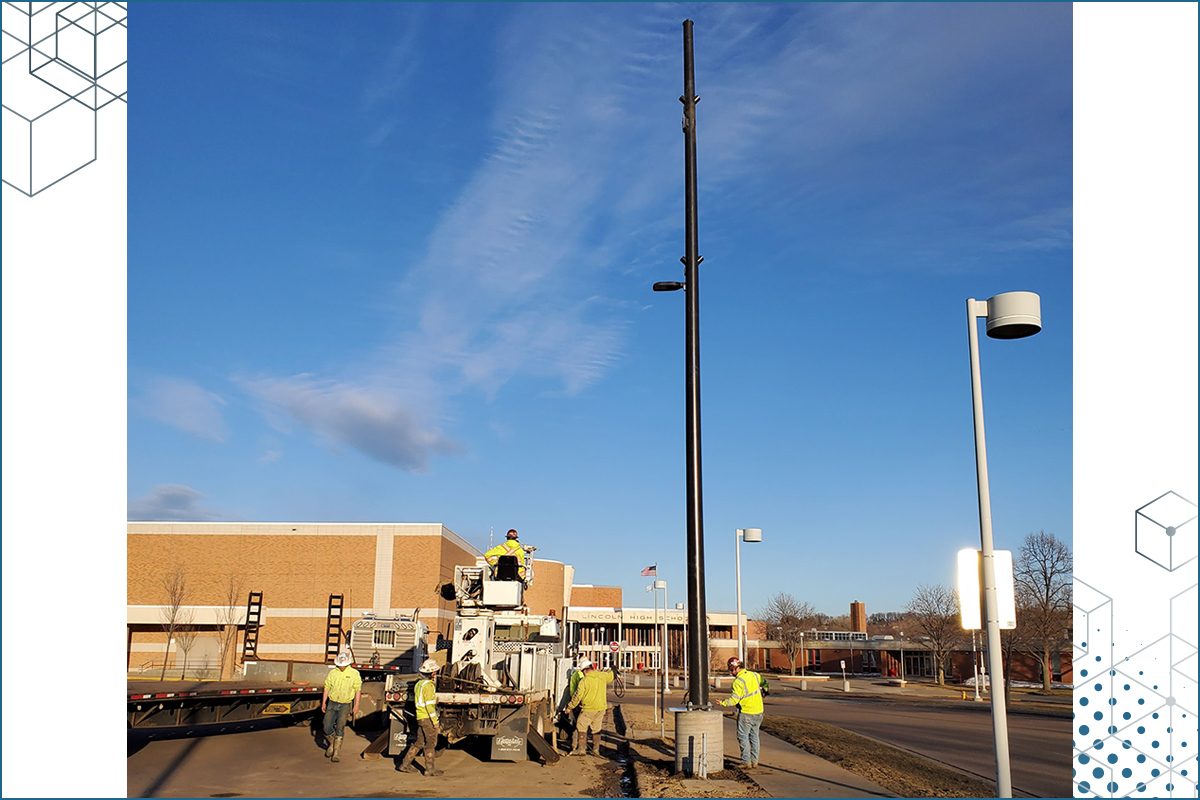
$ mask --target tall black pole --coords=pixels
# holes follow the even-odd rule
[[[698,254],[696,156],[696,101],[693,52],[693,23],[691,19],[683,21],[684,69],[684,91],[680,99],[684,106],[683,129],[685,144],[685,173],[686,195],[685,224],[685,286],[687,299],[686,312],[686,344],[687,533],[688,651],[691,668],[688,703],[691,708],[706,708],[708,704],[709,665],[704,562],[700,416],[699,298],[698,267],[702,259]]]

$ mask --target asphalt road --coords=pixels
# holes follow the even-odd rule
[[[995,779],[994,747],[990,715],[985,709],[965,709],[895,703],[879,698],[852,700],[829,694],[803,693],[789,687],[772,693],[767,710],[768,714],[799,717],[829,723],[923,755],[991,781]],[[1008,716],[1010,759],[1014,793],[1043,797],[1071,797],[1073,789],[1071,779],[1071,719],[1018,714]]]

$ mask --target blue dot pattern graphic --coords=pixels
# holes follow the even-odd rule
[[[1181,637],[1172,632],[1150,642],[1128,655],[1118,655],[1113,631],[1092,606],[1085,615],[1076,608],[1076,659],[1074,760],[1073,781],[1075,797],[1197,797],[1197,746],[1200,736],[1195,705],[1196,633]],[[1186,600],[1194,606],[1196,594],[1193,586]]]

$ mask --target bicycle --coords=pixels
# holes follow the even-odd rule
[[[621,672],[618,669],[614,668],[613,692],[615,697],[620,698],[624,698],[626,691],[626,684]]]

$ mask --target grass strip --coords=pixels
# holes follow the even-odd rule
[[[871,781],[900,797],[989,797],[994,795],[994,784],[974,777],[926,758],[822,722],[787,717],[771,716],[764,719],[761,729],[771,734]]]

